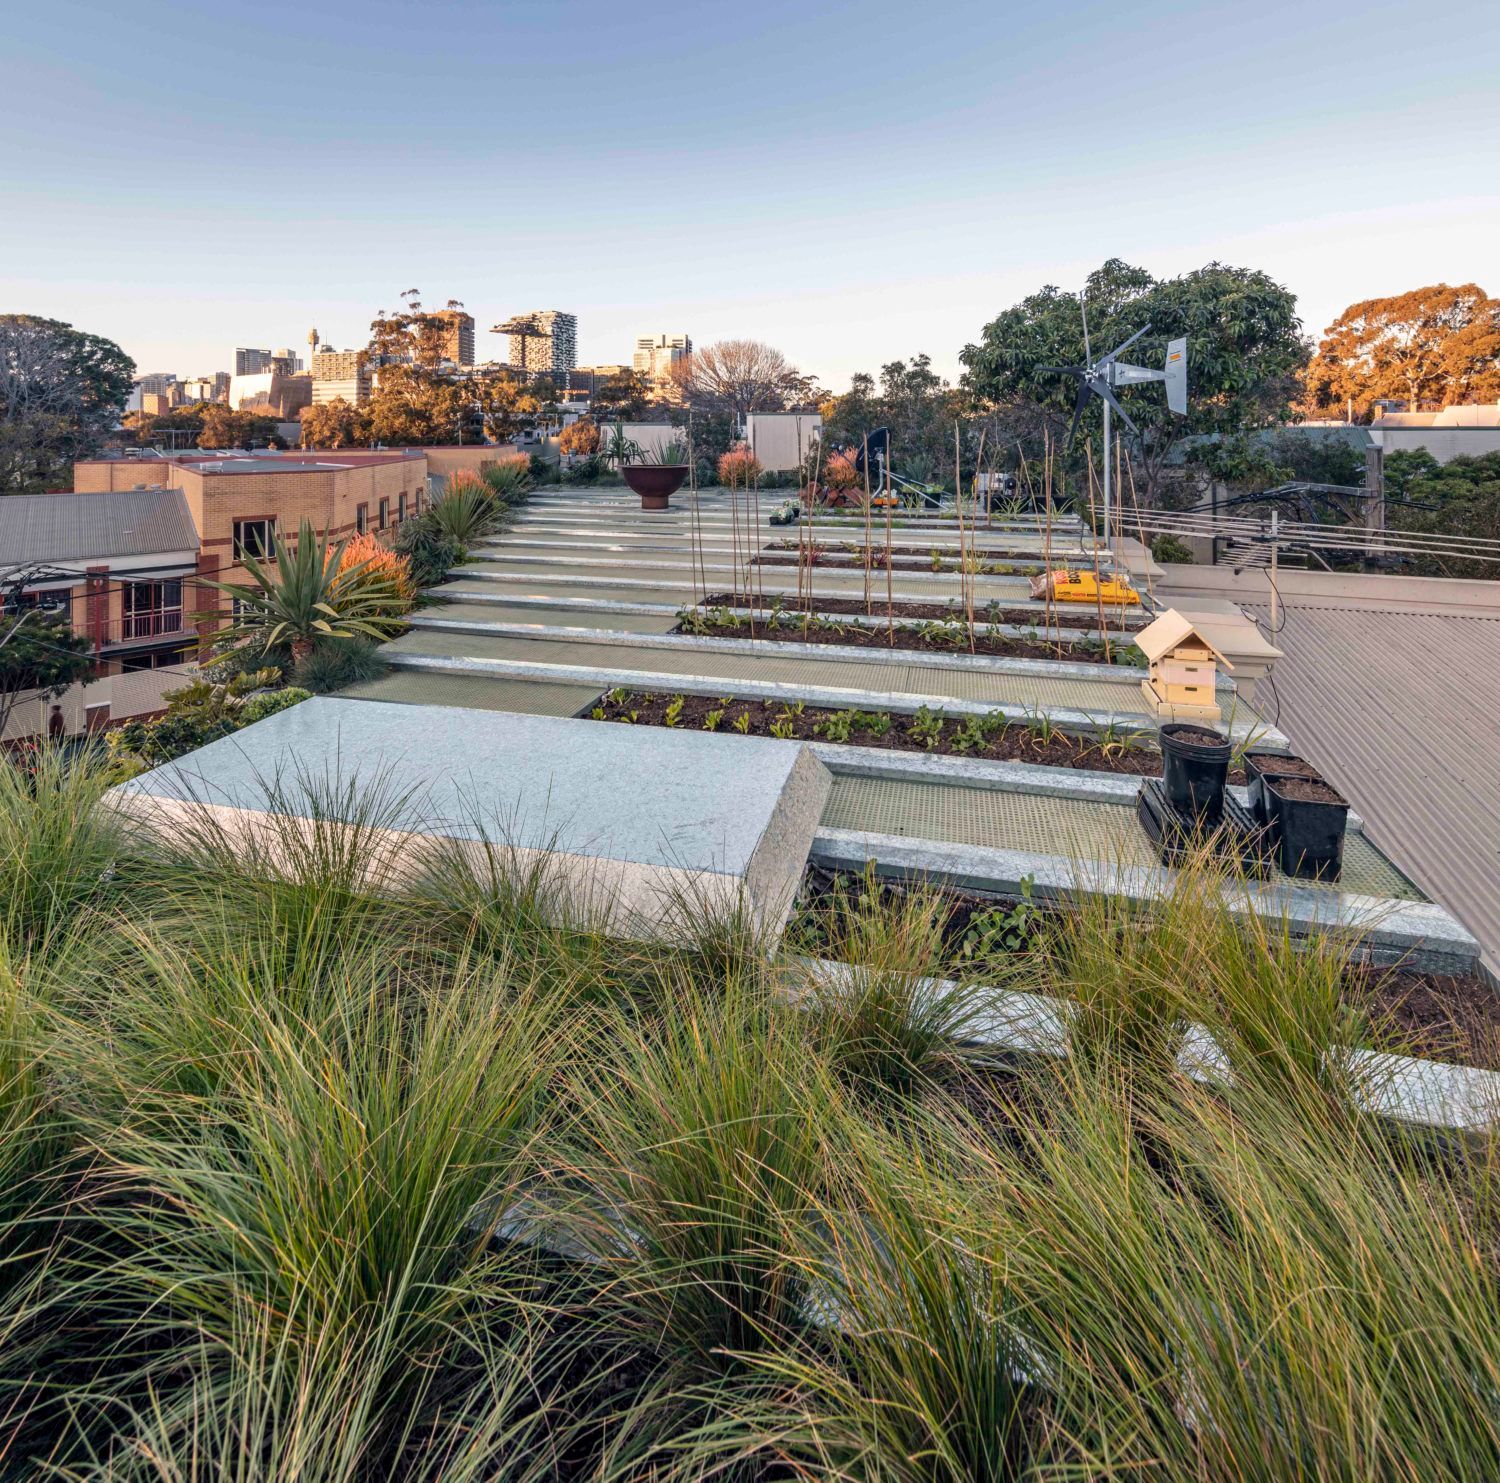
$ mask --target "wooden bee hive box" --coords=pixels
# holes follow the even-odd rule
[[[1230,670],[1233,666],[1194,626],[1190,620],[1175,610],[1167,610],[1137,635],[1134,643],[1146,654],[1149,663],[1148,678],[1142,681],[1142,691],[1158,717],[1167,720],[1218,720],[1222,715],[1215,696],[1219,664]]]

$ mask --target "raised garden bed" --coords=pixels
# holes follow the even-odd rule
[[[868,604],[861,598],[815,595],[810,606],[796,597],[777,594],[764,595],[723,591],[706,596],[703,606],[715,606],[780,608],[792,612],[812,611],[827,614],[850,614],[885,617],[889,608],[883,597]],[[919,619],[962,622],[965,614],[956,601],[930,602],[909,599],[890,602],[889,613],[899,619]],[[1046,626],[1047,614],[1043,608],[1011,608],[992,602],[975,606],[975,622],[1038,627]],[[1095,604],[1052,604],[1052,625],[1100,629],[1099,610]],[[1105,606],[1103,628],[1108,631],[1141,627],[1151,620],[1152,615],[1135,611],[1127,612],[1122,620],[1118,607]]]
[[[691,610],[673,631],[703,636],[855,647],[883,650],[899,649],[948,654],[973,653],[988,656],[1145,667],[1145,654],[1128,641],[1105,644],[1092,640],[1050,643],[976,631],[972,649],[962,620],[932,621],[918,627],[897,625],[890,629],[819,619],[807,623],[785,614],[755,622],[712,611]]]
[[[884,570],[887,563],[883,550],[872,553],[868,563],[855,556],[825,550],[808,558],[800,558],[793,552],[785,553],[759,554],[752,558],[754,564],[771,567],[794,567],[804,564],[845,569],[859,570],[865,567]],[[893,570],[911,572],[956,573],[964,569],[957,559],[896,556],[891,557],[889,564]],[[1031,575],[1041,569],[1042,563],[1039,559],[1022,564],[971,557],[967,570],[976,575]]]
[[[1500,992],[1478,974],[1448,976],[1351,965],[1344,978],[1345,1000],[1362,1010],[1373,1030],[1374,1048],[1500,1071]],[[929,892],[942,903],[942,970],[953,977],[970,978],[992,965],[998,973],[1019,955],[1044,953],[1048,923],[1057,919],[1058,909],[1029,900],[1014,902],[975,892],[941,889]],[[830,944],[827,925],[839,891],[851,902],[872,888],[869,878],[809,865],[799,897],[799,909],[789,930],[795,949],[817,956]],[[900,882],[881,880],[872,884],[885,900],[894,902],[911,891]]]
[[[861,543],[849,542],[837,544],[781,539],[767,544],[763,549],[768,552],[813,554],[824,561],[841,558],[860,564],[865,560],[866,552],[873,563],[883,563],[887,548],[879,544],[866,547]],[[912,559],[922,564],[930,564],[935,554],[941,559],[952,559],[960,553],[952,546],[891,545],[890,552],[893,557]],[[968,554],[1003,560],[1007,558],[1038,565],[1044,559],[1041,548],[989,547],[971,548]],[[1076,554],[1078,548],[1074,545],[1068,548]]]
[[[607,692],[587,714],[598,720],[826,742],[888,750],[913,751],[1143,776],[1159,776],[1163,760],[1154,745],[1120,734],[1100,738],[1077,737],[1040,721],[1029,725],[973,716],[955,720],[925,709],[913,714],[819,708],[795,702],[675,694],[618,688]],[[1242,774],[1231,772],[1231,781],[1243,781]]]

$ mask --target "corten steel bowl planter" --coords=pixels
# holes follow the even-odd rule
[[[674,465],[635,464],[625,466],[621,471],[626,485],[639,495],[642,511],[660,511],[668,509],[670,496],[685,482],[690,468],[686,464]]]

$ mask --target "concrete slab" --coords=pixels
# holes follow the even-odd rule
[[[215,826],[235,849],[263,860],[285,856],[288,827],[305,835],[328,824],[356,824],[372,843],[372,885],[395,884],[418,875],[435,847],[459,849],[481,869],[545,879],[547,903],[560,919],[580,916],[623,936],[677,936],[691,909],[722,913],[742,905],[762,930],[773,935],[783,927],[830,787],[830,776],[807,747],[771,739],[610,726],[567,719],[318,697],[110,790],[111,805],[169,831]],[[411,785],[413,759],[420,762],[420,781]]]

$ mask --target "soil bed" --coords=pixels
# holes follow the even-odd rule
[[[1500,993],[1478,974],[1451,976],[1355,965],[1350,966],[1343,983],[1346,1001],[1366,1015],[1377,1048],[1491,1070],[1500,1070]],[[1048,923],[1057,919],[1057,910],[1028,903],[1017,905],[984,894],[941,889],[934,892],[943,910],[942,967],[950,975],[971,980],[989,966],[1002,975],[1024,954],[1044,954]],[[818,954],[830,944],[827,927],[839,897],[852,904],[870,887],[866,877],[810,866],[804,876],[799,909],[791,927],[799,950]],[[912,889],[894,881],[879,881],[875,888],[887,899],[909,895]],[[1023,986],[1043,990],[1042,983]]]
[[[725,592],[705,596],[702,606],[777,607],[790,612],[809,611],[808,604],[792,596]],[[964,610],[954,602],[928,602],[898,599],[888,606],[896,618],[964,622]],[[1006,608],[995,604],[975,605],[975,622],[998,623],[1043,628],[1048,619],[1044,609]],[[867,606],[861,598],[814,595],[810,611],[829,614],[843,613],[885,617],[888,609],[884,599],[874,600]],[[1099,611],[1094,604],[1053,604],[1053,625],[1099,629]],[[1150,616],[1131,610],[1122,626],[1118,610],[1105,606],[1105,630],[1114,632],[1133,622],[1143,626]]]
[[[957,573],[960,569],[959,561],[944,559],[935,565],[929,558],[894,556],[889,564],[895,571],[942,573]],[[977,560],[970,569],[974,575],[1030,575],[1042,569],[1040,560],[1021,565],[1006,561]],[[856,557],[841,553],[829,553],[825,551],[806,563],[814,567],[861,570],[866,564]],[[753,559],[754,564],[771,567],[795,567],[802,563],[794,553],[781,554],[758,554]],[[885,570],[884,552],[877,554],[868,564],[871,570]]]
[[[1146,656],[1132,645],[1114,642],[1107,658],[1103,645],[1092,641],[1049,643],[976,632],[972,651],[965,638],[958,642],[914,628],[897,627],[890,631],[861,625],[809,625],[805,632],[799,622],[784,618],[773,627],[762,621],[752,628],[748,620],[708,624],[701,628],[680,624],[673,632],[697,634],[701,636],[858,647],[887,650],[891,648],[948,654],[972,653],[989,656],[1144,667]]]
[[[1021,723],[1002,725],[985,718],[944,719],[939,712],[908,714],[868,711],[842,711],[774,700],[742,699],[616,689],[605,694],[590,713],[597,720],[666,726],[670,709],[672,725],[681,730],[710,730],[852,745],[878,749],[923,752],[1142,776],[1160,776],[1163,760],[1153,744],[1105,742],[1052,730],[1050,737]],[[1243,781],[1242,774],[1232,771],[1230,781]]]
[[[1273,791],[1283,797],[1299,801],[1339,804],[1345,803],[1343,797],[1327,783],[1315,778],[1291,776],[1275,778]]]
[[[1041,565],[1045,556],[1041,548],[992,547],[970,549],[968,554],[983,559],[1014,560]],[[960,554],[955,547],[944,546],[894,545],[890,548],[893,556],[915,559],[923,563],[930,563],[934,550],[944,559],[952,559]],[[858,564],[864,560],[864,548],[858,543],[840,543],[816,542],[811,549],[821,559],[845,558]],[[809,553],[808,543],[784,539],[769,543],[762,550],[773,553]],[[878,563],[884,561],[885,549],[883,545],[877,544],[869,548],[871,560]]]

